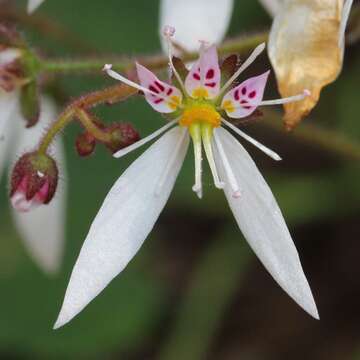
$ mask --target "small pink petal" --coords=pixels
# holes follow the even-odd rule
[[[220,88],[220,82],[221,76],[220,67],[219,67],[217,50],[215,44],[202,52],[198,61],[194,63],[191,69],[186,78],[185,83],[185,87],[187,91],[190,96],[194,96],[194,91],[200,88],[206,90],[207,95],[206,97],[210,99],[214,98],[218,95]]]
[[[259,105],[262,101],[265,87],[270,71],[268,71],[258,76],[253,77],[246,80],[228,92],[224,97],[222,101],[222,107],[226,112],[229,117],[236,118],[242,118],[251,115]],[[230,101],[233,106],[226,106]]]
[[[148,103],[153,107],[153,109],[161,113],[169,113],[173,112],[177,109],[177,105],[180,105],[182,101],[182,94],[180,90],[175,87],[164,82],[160,80],[149,70],[140,64],[136,63],[137,74],[140,82],[141,86],[147,89],[153,93],[145,93],[145,98]]]

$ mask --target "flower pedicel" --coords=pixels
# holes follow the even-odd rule
[[[187,152],[190,140],[192,139],[195,158],[195,180],[193,191],[202,198],[202,152],[204,148],[216,188],[223,190],[238,224],[249,244],[276,281],[301,307],[315,318],[319,318],[316,306],[309,285],[303,272],[298,254],[280,210],[268,186],[250,156],[238,141],[226,128],[230,129],[257,147],[275,160],[281,160],[277,154],[241,131],[224,117],[236,119],[248,116],[254,112],[258,106],[282,104],[302,100],[310,94],[306,89],[301,94],[284,99],[263,101],[263,94],[269,72],[248,79],[236,86],[232,87],[238,77],[257,57],[265,49],[265,44],[259,45],[250,56],[221,87],[221,76],[216,47],[201,45],[199,57],[183,81],[173,64],[170,38],[174,32],[174,28],[166,27],[164,33],[169,43],[169,62],[179,88],[159,80],[153,73],[140,64],[135,64],[140,84],[135,83],[112,70],[110,65],[105,65],[104,70],[112,77],[143,92],[146,100],[155,111],[171,115],[174,119],[147,137],[115,153],[114,157],[120,157],[165,133],[128,168],[112,187],[92,224],[73,270],[60,313],[54,328],[60,327],[72,319],[120,273],[137,252],[152,229],[168,199]]]

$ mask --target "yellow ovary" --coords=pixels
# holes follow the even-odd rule
[[[212,105],[208,104],[197,104],[189,106],[185,109],[179,122],[179,125],[189,127],[195,123],[206,123],[214,127],[219,127],[221,123],[221,117],[219,113],[215,109]]]

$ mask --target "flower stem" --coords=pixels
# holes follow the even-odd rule
[[[128,97],[137,93],[137,90],[125,85],[122,84],[103,89],[83,96],[73,102],[60,114],[58,118],[50,127],[40,142],[38,150],[41,153],[45,153],[57,134],[63,130],[72,120],[77,119],[88,132],[96,139],[102,142],[108,142],[110,139],[110,135],[101,129],[96,125],[95,120],[86,110],[96,105],[107,102],[115,102],[123,100]]]
[[[112,63],[114,70],[125,72],[131,70],[133,67],[134,62],[132,58],[123,57],[85,59],[83,60],[52,60],[42,59],[42,69],[44,72],[57,73],[88,72],[100,72],[105,63]],[[221,55],[231,54],[232,53],[245,53],[249,51],[258,44],[267,40],[268,34],[269,33],[265,32],[243,37],[239,37],[226,41],[218,50]],[[137,59],[145,66],[151,69],[161,69],[168,66],[168,57],[160,55],[153,55],[151,56],[138,56]],[[197,59],[198,52],[193,52],[189,53],[183,53],[182,60],[186,62]]]

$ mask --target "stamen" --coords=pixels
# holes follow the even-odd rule
[[[184,84],[179,74],[173,64],[172,57],[173,57],[171,36],[172,37],[175,33],[175,28],[168,25],[167,24],[164,28],[163,33],[166,39],[168,47],[168,51],[169,63],[171,69],[179,83],[184,94],[186,94],[186,92]]]
[[[116,158],[119,158],[125,155],[138,148],[152,140],[157,137],[163,133],[176,123],[177,123],[179,119],[175,119],[170,122],[164,126],[155,131],[151,134],[144,138],[136,142],[129,146],[125,147],[125,148],[118,151],[114,154],[112,155]]]
[[[170,172],[173,167],[179,153],[179,152],[184,144],[185,140],[188,135],[188,131],[187,128],[183,128],[180,136],[173,151],[172,155],[168,162],[164,171],[158,183],[155,193],[156,197],[160,195],[165,182],[168,177]]]
[[[275,152],[260,143],[259,142],[243,132],[235,126],[229,122],[222,118],[222,122],[240,136],[244,138],[246,140],[251,143],[273,159],[277,161],[282,160],[280,156]]]
[[[233,194],[232,196],[235,198],[240,198],[241,194],[240,188],[237,181],[232,169],[225,152],[222,145],[221,141],[217,133],[217,129],[214,129],[214,139],[225,170],[229,183],[230,186],[232,190]]]
[[[257,106],[275,105],[279,105],[288,103],[292,102],[301,101],[307,97],[311,95],[310,91],[306,89],[305,89],[302,94],[300,94],[292,96],[286,98],[282,98],[278,99],[261,101]],[[248,104],[251,105],[251,103]]]
[[[195,183],[192,188],[192,189],[197,195],[201,200],[202,196],[202,153],[201,132],[199,126],[193,126],[189,128],[189,129],[193,142],[194,151],[195,173]]]
[[[262,53],[265,48],[265,43],[262,43],[255,48],[248,58],[222,87],[218,96],[219,97],[221,97],[225,91],[237,78],[243,71],[253,63],[258,56]]]
[[[219,189],[223,189],[225,185],[224,182],[220,181],[214,159],[212,148],[212,131],[213,131],[211,126],[202,126],[202,138],[204,146],[204,148],[207,158],[213,177],[215,186]]]
[[[145,93],[148,93],[164,100],[166,101],[170,100],[168,98],[150,90],[128,79],[116,72],[112,70],[112,64],[105,64],[103,68],[103,72],[104,71],[111,77],[122,82],[127,85],[137,89]]]

